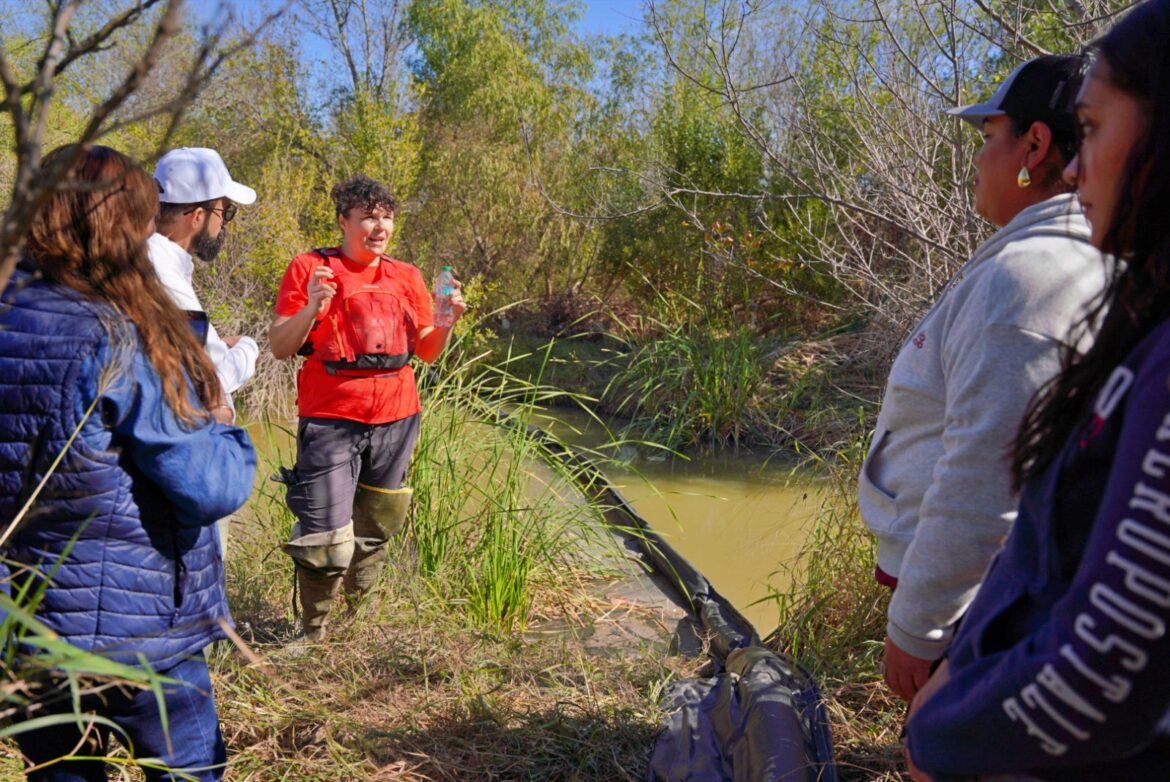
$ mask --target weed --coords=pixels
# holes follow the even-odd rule
[[[281,655],[281,644],[291,637],[291,570],[277,546],[292,525],[279,485],[264,481],[234,527],[228,563],[230,599],[241,632],[276,674],[270,677],[222,649],[211,658],[225,735],[232,754],[227,779],[254,780],[591,779],[641,779],[659,719],[654,694],[675,674],[656,648],[628,649],[602,664],[585,654],[573,631],[607,609],[591,597],[604,581],[613,538],[599,526],[600,511],[571,486],[570,466],[551,460],[524,432],[524,424],[552,401],[573,402],[573,395],[514,378],[507,373],[508,355],[492,369],[455,352],[439,371],[423,373],[420,385],[425,407],[420,437],[408,478],[416,497],[407,531],[397,540],[380,589],[340,620],[330,639],[301,658]],[[292,460],[290,428],[269,423],[256,429],[264,476]],[[568,628],[562,640],[527,641],[520,632],[534,619]],[[498,411],[505,409],[512,420],[501,424]]]
[[[740,328],[725,333],[711,332],[709,324],[673,326],[663,325],[657,337],[636,347],[611,382],[606,394],[616,399],[616,407],[631,417],[631,425],[645,437],[670,447],[739,445],[743,435],[751,429],[753,401],[762,389],[769,365],[768,356],[774,346],[769,341],[761,339],[754,329]]]

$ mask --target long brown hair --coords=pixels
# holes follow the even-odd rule
[[[1130,153],[1122,180],[1117,183],[1117,201],[1101,250],[1125,260],[1115,270],[1108,286],[1078,328],[1100,322],[1100,330],[1092,347],[1080,358],[1069,349],[1063,356],[1063,370],[1032,399],[1017,436],[1012,461],[1013,480],[1017,488],[1051,464],[1073,430],[1083,421],[1092,399],[1118,364],[1157,325],[1170,318],[1170,46],[1170,0],[1148,0],[1135,8],[1092,48],[1107,66],[1109,82],[1148,107],[1149,126]]]
[[[128,157],[108,147],[95,146],[82,152],[67,181],[36,214],[27,243],[29,257],[46,279],[77,291],[86,297],[107,303],[136,326],[143,351],[161,377],[164,398],[180,419],[191,425],[207,420],[207,411],[220,396],[215,371],[184,316],[170,298],[150,262],[146,244],[158,206],[158,185]],[[56,149],[45,158],[46,166],[58,157],[77,155],[76,144]],[[189,393],[192,384],[202,409],[193,405]]]

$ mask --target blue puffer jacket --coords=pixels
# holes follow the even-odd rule
[[[10,561],[26,564],[48,581],[36,610],[38,617],[73,644],[133,664],[141,654],[155,670],[166,670],[223,635],[217,620],[229,618],[213,521],[234,511],[248,498],[255,470],[255,453],[244,430],[212,423],[191,431],[179,422],[163,398],[158,374],[142,353],[134,327],[108,307],[87,300],[67,288],[38,281],[29,269],[18,269],[0,301],[0,530],[7,530],[61,452],[66,454],[0,553]],[[24,577],[13,567],[13,592]]]

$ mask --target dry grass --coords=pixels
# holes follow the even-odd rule
[[[374,599],[338,626],[331,640],[298,657],[283,650],[292,633],[288,592],[269,575],[263,591],[239,576],[269,571],[260,561],[236,559],[230,580],[240,630],[266,664],[263,669],[247,665],[234,649],[223,644],[212,657],[212,670],[230,762],[225,779],[231,782],[370,780],[643,780],[661,717],[658,706],[662,688],[675,678],[695,675],[700,662],[667,656],[660,646],[613,648],[589,654],[585,641],[568,631],[537,642],[515,634],[497,638],[469,628],[464,616],[407,572],[394,573]],[[884,595],[864,585],[865,556],[845,555],[855,527],[847,523],[811,542],[822,555],[835,545],[834,589],[806,582],[800,626],[801,659],[814,667],[828,703],[840,778],[844,782],[904,780],[898,737],[905,709],[879,681],[876,623],[884,613]],[[599,595],[605,583],[584,570],[562,582],[562,589],[538,590],[531,623],[583,628],[595,621],[623,621]],[[23,780],[15,754],[0,747],[0,782]],[[790,647],[794,634],[788,633],[777,646]]]
[[[907,707],[885,687],[879,669],[890,592],[874,581],[875,544],[857,514],[854,480],[867,447],[864,435],[854,433],[830,454],[823,455],[817,468],[827,477],[822,486],[821,504],[813,530],[791,575],[791,591],[774,595],[780,615],[780,626],[767,641],[776,649],[793,655],[811,668],[825,696],[832,727],[837,764],[842,782],[905,780],[900,735]],[[865,421],[857,421],[855,432],[867,432]]]
[[[601,595],[606,582],[595,568],[557,566],[534,587],[528,627],[551,624],[570,629],[537,639],[514,632],[494,635],[478,630],[451,592],[420,576],[407,556],[369,602],[339,624],[330,640],[296,656],[285,648],[293,634],[290,567],[275,547],[277,520],[247,524],[254,532],[234,537],[228,577],[231,603],[242,634],[264,663],[248,665],[233,648],[221,645],[212,657],[213,677],[229,754],[228,782],[371,780],[643,780],[661,718],[660,693],[671,680],[696,674],[699,661],[671,657],[657,644],[591,649],[586,638],[591,623],[627,621]],[[898,738],[905,708],[881,685],[877,671],[887,594],[872,583],[872,546],[849,503],[855,464],[864,443],[854,441],[822,466],[831,474],[825,504],[789,595],[778,597],[784,626],[772,643],[812,666],[828,702],[842,782],[903,780]],[[0,744],[0,782],[21,780],[19,758]],[[254,503],[273,514],[277,498],[258,496]]]
[[[271,668],[267,673],[241,665],[230,649],[213,659],[225,737],[233,752],[227,780],[384,780],[643,779],[658,725],[657,694],[681,664],[652,648],[624,649],[614,656],[592,657],[572,634],[532,643],[517,635],[495,638],[470,631],[444,605],[420,592],[419,584],[404,576],[337,630],[331,641],[315,646],[302,656],[291,655],[276,644],[255,647]],[[589,599],[574,606],[574,613],[599,615],[605,607]]]
[[[863,683],[849,682],[822,682],[832,726],[839,778],[843,782],[893,782],[908,779],[903,773],[905,769],[899,738],[906,707],[876,678]]]
[[[660,719],[657,704],[662,687],[679,673],[690,675],[694,662],[665,656],[658,647],[613,649],[611,654],[590,654],[572,631],[536,642],[517,635],[494,637],[471,631],[449,607],[421,592],[419,583],[403,577],[339,625],[330,640],[293,654],[283,643],[253,643],[264,665],[248,665],[234,648],[221,643],[211,661],[222,726],[230,754],[227,781],[446,780],[632,780],[644,778]],[[292,627],[274,604],[265,614],[236,614],[242,630],[253,638],[287,639]],[[588,590],[565,611],[556,610],[554,600],[540,606],[544,614],[558,617],[567,625],[605,615],[610,607]],[[0,781],[23,779],[14,751],[0,747]]]

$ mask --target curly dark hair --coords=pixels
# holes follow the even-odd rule
[[[359,174],[334,185],[330,194],[335,206],[337,217],[347,215],[350,209],[357,207],[369,210],[379,208],[394,213],[397,208],[397,201],[388,188],[383,184],[363,174]]]

